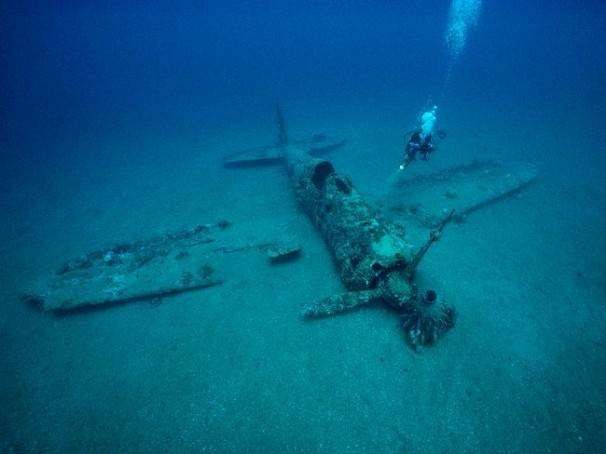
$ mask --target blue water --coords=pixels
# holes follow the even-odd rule
[[[449,16],[448,1],[403,2],[330,1],[322,2],[181,2],[177,5],[63,2],[0,6],[0,151],[0,293],[0,452],[204,452],[603,452],[606,447],[606,189],[603,182],[606,169],[606,4],[601,1],[485,1],[445,86],[450,57],[444,38]],[[415,162],[413,172],[430,172],[478,159],[533,163],[540,173],[536,183],[518,195],[474,213],[465,223],[451,225],[428,254],[419,273],[422,282],[435,282],[460,313],[456,327],[433,347],[417,353],[406,345],[394,313],[375,307],[311,324],[300,319],[300,308],[312,300],[343,291],[328,250],[292,196],[288,180],[279,167],[232,171],[220,165],[224,154],[275,141],[274,106],[279,101],[294,137],[324,132],[347,137],[347,147],[329,157],[372,201],[380,198],[401,161],[406,132],[417,126],[420,113],[438,103],[438,126],[449,134],[429,162]],[[93,250],[219,220],[232,222],[236,246],[285,237],[296,239],[305,252],[298,261],[272,268],[261,255],[249,253],[212,259],[226,281],[219,287],[164,300],[161,304],[136,303],[65,317],[52,316],[20,301],[18,296],[38,282],[47,280],[61,263]]]

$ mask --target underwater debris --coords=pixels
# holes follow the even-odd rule
[[[213,224],[200,224],[191,229],[184,230],[130,243],[122,243],[105,250],[97,250],[77,259],[66,262],[57,269],[56,274],[60,276],[75,271],[84,270],[104,265],[111,266],[126,264],[132,270],[145,266],[154,259],[167,256],[171,250],[179,246],[186,247],[199,244],[211,243],[215,240],[209,235],[213,229],[223,230],[231,225],[228,221],[223,220]],[[177,259],[185,258],[185,255],[180,255]]]
[[[274,243],[262,249],[269,259],[271,264],[275,264],[287,262],[295,259],[300,257],[302,248],[298,245],[278,244]]]
[[[211,265],[207,264],[202,264],[198,270],[198,275],[203,279],[208,279],[214,274],[215,270]]]
[[[212,249],[212,252],[222,254],[232,254],[254,250],[259,251],[265,255],[270,259],[270,263],[280,263],[290,261],[299,257],[302,251],[302,247],[298,244],[294,243],[286,243],[282,241],[276,241],[272,242],[250,243],[238,246],[222,246]]]
[[[136,301],[147,300],[159,301],[168,296],[220,285],[222,281],[214,277],[216,273],[215,267],[206,261],[214,254],[227,254],[250,251],[260,252],[267,256],[272,264],[290,261],[300,256],[302,249],[300,245],[285,241],[251,243],[239,246],[230,246],[222,233],[233,225],[228,220],[222,220],[212,224],[199,224],[192,228],[130,243],[122,243],[106,249],[94,251],[79,258],[65,262],[51,278],[38,283],[35,290],[29,289],[20,300],[45,311],[66,312],[94,306],[119,304]],[[218,238],[223,246],[210,247]]]
[[[219,229],[223,230],[228,228],[232,226],[231,222],[230,222],[226,220],[220,220],[220,221],[216,223],[216,225]]]
[[[231,225],[229,221],[223,220],[213,224],[199,224],[192,228],[129,243],[120,243],[107,249],[94,251],[74,260],[69,260],[59,267],[51,279],[40,284],[36,291],[28,291],[20,300],[46,311],[66,311],[88,306],[95,306],[161,298],[176,294],[220,285],[222,281],[211,278],[214,270],[210,265],[198,265],[191,257],[192,248],[196,248],[215,241],[211,233],[225,230]]]

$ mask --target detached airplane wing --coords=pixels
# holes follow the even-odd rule
[[[530,163],[504,164],[491,161],[475,161],[463,165],[452,167],[430,174],[404,178],[398,181],[382,203],[392,214],[394,218],[408,222],[413,221],[425,228],[435,228],[446,213],[454,211],[457,218],[463,217],[477,210],[515,195],[523,190],[537,178],[537,169]]]

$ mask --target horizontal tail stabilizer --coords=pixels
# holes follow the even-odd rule
[[[229,168],[239,168],[262,167],[283,164],[283,145],[279,144],[273,144],[264,146],[252,148],[224,156],[223,161],[223,166]],[[291,141],[291,145],[313,156],[323,156],[343,148],[347,143],[347,139],[329,137],[323,134],[318,134],[309,139]]]

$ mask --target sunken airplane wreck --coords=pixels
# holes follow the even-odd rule
[[[379,204],[370,203],[357,191],[347,176],[337,173],[331,162],[319,157],[345,146],[346,141],[319,134],[303,140],[294,140],[288,136],[283,115],[277,107],[278,139],[275,143],[226,156],[223,162],[225,167],[253,167],[279,164],[285,166],[296,198],[323,238],[331,253],[346,291],[309,303],[302,312],[306,318],[324,317],[367,305],[381,303],[388,305],[401,315],[407,341],[414,347],[432,344],[454,325],[456,312],[431,289],[419,290],[415,284],[415,270],[432,244],[439,239],[446,224],[494,202],[500,201],[521,191],[536,178],[536,171],[529,165],[509,167],[489,162],[474,162],[427,175],[400,180]],[[227,221],[220,221],[94,251],[64,263],[52,275],[33,284],[23,296],[23,300],[49,312],[66,313],[139,301],[157,302],[174,295],[220,286],[224,281],[216,277],[215,268],[221,255],[256,252],[266,255],[269,265],[286,262],[300,257],[301,245],[288,239],[238,244],[239,235],[229,234],[237,228]],[[411,233],[422,234],[415,242],[423,244],[415,250],[407,240]],[[409,228],[406,237],[403,223]]]
[[[303,315],[309,318],[328,316],[366,305],[380,303],[386,304],[401,315],[407,341],[415,347],[432,344],[455,324],[456,310],[447,304],[431,288],[420,292],[414,282],[416,268],[431,245],[439,239],[446,224],[454,219],[460,220],[466,215],[482,207],[515,194],[531,183],[537,177],[534,167],[526,165],[513,170],[492,162],[476,162],[419,178],[416,182],[422,191],[407,191],[407,182],[399,182],[383,203],[392,212],[402,215],[428,229],[428,238],[415,253],[406,239],[404,227],[385,218],[379,209],[364,199],[347,176],[337,173],[331,162],[317,156],[344,146],[344,141],[323,144],[324,152],[318,153],[312,141],[290,141],[279,105],[276,111],[278,131],[278,140],[275,145],[254,149],[225,157],[225,167],[248,167],[279,163],[285,165],[297,200],[320,233],[331,252],[343,283],[347,291],[313,302],[304,308]]]
[[[438,299],[435,291],[429,290],[420,294],[413,282],[415,269],[431,244],[438,239],[442,229],[453,213],[448,214],[417,253],[413,255],[411,246],[404,240],[404,228],[385,219],[377,208],[368,203],[355,188],[347,176],[337,173],[330,161],[312,156],[305,147],[309,145],[289,142],[282,111],[277,107],[278,142],[276,146],[280,151],[280,161],[285,165],[298,202],[321,234],[333,256],[346,292],[331,296],[312,303],[304,309],[304,315],[311,318],[331,315],[365,305],[380,303],[389,305],[402,315],[407,339],[414,347],[433,343],[455,324],[455,310]],[[263,156],[259,156],[259,162],[262,166],[268,162]],[[254,161],[252,157],[246,161],[249,167]],[[233,157],[228,157],[227,165],[231,165]]]

